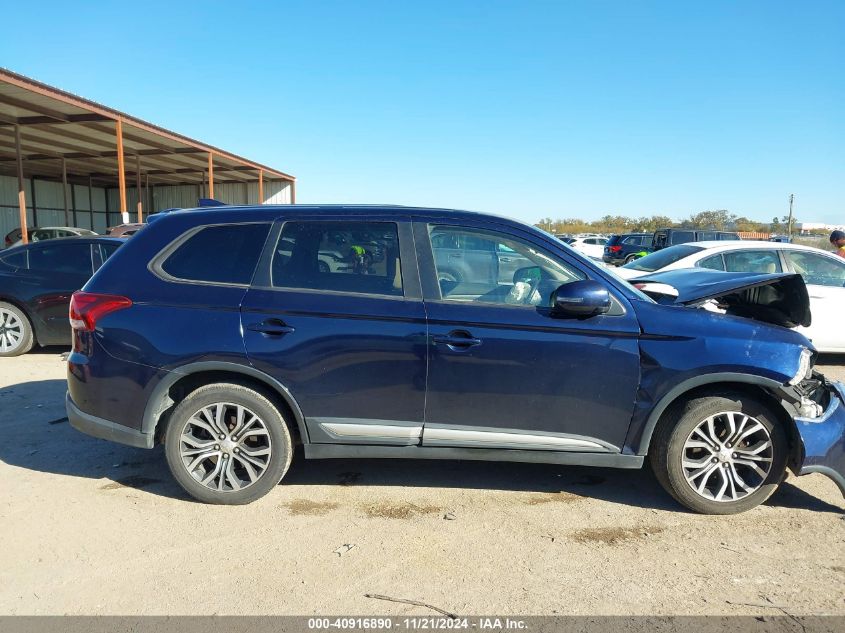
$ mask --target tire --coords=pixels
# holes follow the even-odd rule
[[[327,273],[331,272],[329,265],[325,262],[321,260],[318,260],[318,272],[323,273]]]
[[[764,502],[775,490],[784,477],[788,452],[787,435],[782,425],[769,407],[750,396],[739,393],[694,398],[670,407],[658,423],[649,452],[651,466],[659,482],[676,500],[687,508],[698,513],[724,515],[746,511]],[[731,438],[731,418],[735,431]],[[708,421],[712,419],[712,431]]]
[[[25,313],[14,305],[4,302],[0,302],[0,357],[12,357],[24,354],[31,350],[34,344],[34,337],[31,324]]]
[[[229,505],[240,505],[250,503],[267,494],[278,484],[289,468],[293,454],[291,436],[285,420],[273,403],[260,393],[246,386],[229,383],[217,383],[204,386],[192,392],[178,404],[171,415],[165,435],[165,454],[172,474],[185,491],[194,498],[205,503]],[[239,422],[238,417],[240,410],[244,415]],[[253,422],[250,414],[258,420]]]
[[[455,271],[446,270],[438,272],[438,282],[444,281],[449,282],[459,283],[462,278],[460,274]]]
[[[635,254],[631,254],[626,257],[624,261],[623,265],[626,265],[640,258]]]

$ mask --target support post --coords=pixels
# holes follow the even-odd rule
[[[65,226],[71,226],[70,221],[69,207],[68,194],[67,171],[66,159],[64,157],[61,159],[62,169],[62,183],[63,201],[65,221]]]
[[[260,205],[264,204],[263,177],[263,170],[259,168],[258,191],[258,204]]]
[[[143,223],[143,208],[141,190],[141,176],[140,155],[136,153],[136,182],[137,204],[137,223]]]
[[[209,180],[208,178],[209,186],[208,190],[209,192],[209,198],[214,199],[214,176],[213,157],[213,153],[209,151],[208,156],[208,168]]]
[[[33,226],[38,227],[37,212],[36,183],[36,179],[33,175],[30,179],[30,185],[31,205],[33,213]]]
[[[290,203],[292,204],[296,204],[296,182],[294,181],[290,181]]]
[[[89,174],[88,181],[89,210],[89,216],[90,220],[89,229],[93,230],[94,224],[94,216],[93,193],[93,179]]]
[[[129,219],[126,196],[126,188],[125,167],[122,128],[122,119],[118,118],[116,122],[116,132],[119,185],[119,191],[121,219],[122,223],[128,223]]]
[[[19,218],[23,245],[28,243],[28,236],[26,210],[26,204],[24,188],[23,168],[20,135],[20,126],[15,123],[15,141],[17,169],[18,191]]]

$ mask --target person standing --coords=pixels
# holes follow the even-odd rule
[[[845,233],[841,230],[834,230],[830,236],[830,242],[836,249],[836,254],[841,257],[845,258]]]

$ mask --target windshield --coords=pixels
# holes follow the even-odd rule
[[[659,270],[684,258],[697,252],[705,250],[701,247],[683,244],[669,247],[643,257],[625,265],[624,268],[647,272],[653,272]]]

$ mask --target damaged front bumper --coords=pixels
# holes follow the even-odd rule
[[[821,388],[827,391],[826,406],[818,417],[795,417],[796,428],[800,442],[800,458],[798,462],[797,475],[803,475],[813,473],[821,473],[831,478],[845,497],[845,384],[825,382]]]

